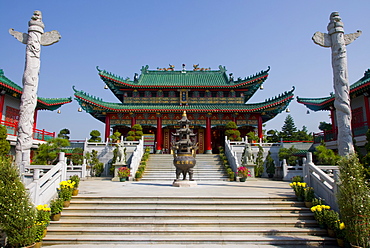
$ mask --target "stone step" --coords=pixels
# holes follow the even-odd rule
[[[125,226],[112,228],[113,227],[96,227],[92,226],[84,227],[82,231],[80,227],[76,226],[70,227],[67,229],[55,226],[48,228],[48,235],[72,235],[78,232],[84,235],[99,235],[103,232],[108,232],[114,235],[160,235],[164,234],[173,235],[181,231],[182,234],[186,235],[191,234],[191,235],[198,234],[235,234],[235,233],[247,235],[253,234],[254,235],[265,235],[271,233],[272,229],[268,227],[246,227],[242,228],[238,227],[229,227],[226,231],[217,226],[209,226],[204,228],[184,226],[186,227],[170,227],[166,226],[162,227],[160,226],[154,227],[149,225],[140,227]],[[328,231],[318,228],[308,228],[280,227],[279,230],[275,230],[275,235],[297,234],[326,235]]]
[[[255,219],[257,220],[249,219],[236,219],[231,222],[225,219],[213,220],[201,220],[185,219],[180,222],[176,220],[169,220],[167,219],[155,222],[142,219],[134,220],[125,220],[125,221],[113,219],[104,220],[98,219],[89,219],[85,218],[77,219],[76,218],[72,219],[66,218],[62,215],[61,221],[52,221],[50,228],[55,227],[103,227],[131,227],[136,227],[138,226],[143,227],[148,225],[154,228],[165,227],[174,227],[178,228],[187,227],[191,228],[217,226],[226,230],[230,228],[259,227],[273,227],[277,228],[284,227],[293,227],[297,228],[308,227],[317,227],[317,221],[312,219],[302,220],[294,220],[286,219],[272,220]]]
[[[227,203],[236,204],[249,204],[254,203],[259,204],[259,203],[263,204],[267,202],[275,204],[277,203],[286,203],[299,205],[303,206],[305,203],[296,201],[297,198],[294,196],[277,196],[273,195],[268,197],[264,196],[180,196],[145,196],[147,195],[139,196],[99,196],[85,195],[83,196],[80,195],[71,197],[73,205],[75,201],[88,201],[113,202],[143,202],[147,203],[149,202],[162,203],[173,202],[181,204],[190,204],[194,202],[198,204],[208,204],[206,203],[217,204]]]
[[[43,241],[43,245],[62,244],[117,244],[121,245],[126,244],[134,245],[135,244],[139,245],[145,243],[149,243],[164,244],[168,243],[177,245],[204,244],[221,244],[225,245],[242,244],[248,245],[249,244],[263,244],[286,245],[308,245],[313,243],[321,245],[324,244],[332,244],[337,241],[333,238],[310,235],[299,235],[279,236],[273,235],[277,231],[272,229],[269,235],[249,235],[231,234],[229,235],[221,233],[204,235],[201,234],[197,235],[169,235],[165,234],[161,235],[104,235],[62,235],[54,237],[48,234]]]

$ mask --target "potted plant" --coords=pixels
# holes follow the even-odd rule
[[[59,198],[55,198],[57,199],[52,199],[50,203],[51,215],[51,217],[50,217],[52,221],[59,221],[60,217],[61,217],[61,213],[63,209],[63,199]]]
[[[240,182],[245,182],[248,176],[249,177],[251,176],[250,172],[247,167],[240,166],[239,168],[238,166],[238,175],[240,178]]]
[[[295,193],[295,194],[297,197],[298,201],[303,201],[304,199],[304,190],[306,187],[306,183],[300,182],[294,182],[290,183],[290,185],[293,189]]]
[[[77,196],[79,191],[78,189],[80,181],[80,179],[78,175],[72,175],[74,176],[70,176],[71,183],[72,182],[76,183],[74,185],[74,187],[72,192],[72,196]]]
[[[33,247],[41,247],[41,242],[44,237],[46,234],[46,229],[50,222],[51,211],[51,207],[50,209],[47,204],[43,205],[38,205],[36,208],[36,222],[35,220],[36,228],[36,232],[35,239],[36,245]]]
[[[269,178],[273,178],[273,177],[275,173],[275,162],[273,158],[271,157],[271,153],[272,152],[268,151],[268,154],[266,158],[266,173],[267,173]]]
[[[126,180],[126,178],[129,177],[130,173],[130,169],[127,167],[122,167],[118,168],[118,177],[119,177],[121,182],[127,181]]]
[[[334,229],[337,240],[338,246],[340,247],[344,247],[345,231],[345,224],[339,220],[336,223],[335,229]]]
[[[59,183],[60,187],[58,190],[58,194],[59,198],[63,199],[64,202],[63,206],[65,207],[69,207],[71,198],[72,198],[72,192],[74,188],[75,182],[73,182],[70,180],[66,181],[63,181]]]
[[[325,224],[327,227],[328,235],[331,237],[335,237],[335,229],[339,220],[339,215],[336,211],[332,210],[329,210],[325,212],[324,218]]]
[[[311,208],[313,205],[313,203],[312,202],[315,197],[314,192],[314,188],[312,187],[308,187],[304,189],[304,197],[305,205],[307,208]]]
[[[320,227],[324,229],[326,228],[325,218],[325,214],[326,214],[329,209],[330,211],[330,206],[326,205],[316,205],[311,208],[311,210],[314,214],[314,216]]]

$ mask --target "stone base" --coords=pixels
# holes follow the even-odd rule
[[[196,181],[182,180],[177,180],[179,181],[174,181],[173,184],[174,187],[195,187],[197,186],[197,182]]]

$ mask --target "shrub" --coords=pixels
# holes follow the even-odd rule
[[[326,225],[329,229],[334,230],[335,230],[336,227],[339,220],[339,215],[336,211],[332,210],[329,210],[325,212],[324,219]]]
[[[0,156],[0,221],[1,229],[7,234],[7,242],[10,247],[21,247],[30,245],[35,242],[36,227],[35,223],[36,217],[36,210],[30,200],[25,187],[20,178],[18,168],[8,159]]]
[[[346,227],[346,239],[353,245],[365,247],[369,247],[370,225],[370,193],[365,180],[364,169],[360,163],[356,155],[350,155],[347,157],[342,157],[339,162],[340,176],[341,184],[339,188],[338,200],[341,217]]]

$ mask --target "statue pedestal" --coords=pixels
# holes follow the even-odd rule
[[[251,177],[248,177],[248,180],[253,179],[251,180],[255,180],[255,170],[256,164],[250,163],[245,164],[247,165],[242,165],[245,166],[250,172]]]
[[[174,181],[173,184],[174,187],[195,187],[197,186],[197,182],[196,181],[182,180],[176,180],[178,181]]]
[[[119,163],[114,164],[115,169],[114,170],[114,176],[111,180],[111,181],[118,182],[120,181],[120,178],[118,176],[118,168],[122,167],[126,165],[127,164],[123,162],[119,162]]]

